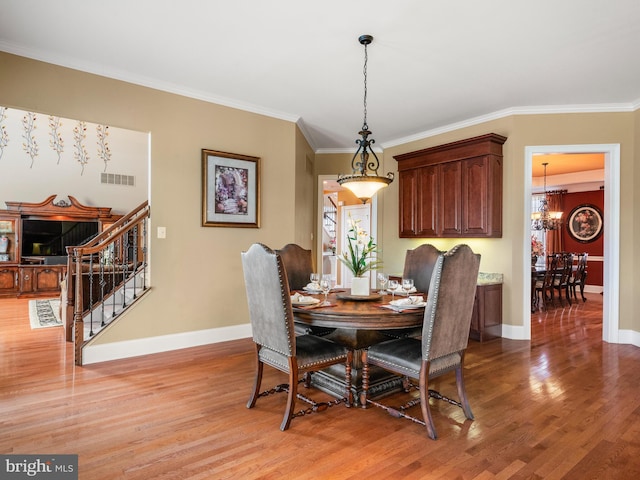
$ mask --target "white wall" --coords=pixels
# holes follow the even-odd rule
[[[39,202],[54,194],[58,195],[57,201],[73,196],[82,203],[89,206],[111,207],[114,214],[125,214],[148,199],[149,134],[145,133],[70,119],[62,118],[10,108],[0,107],[0,208],[6,208],[4,201]],[[134,176],[134,186],[101,183],[101,173]],[[98,129],[108,132],[103,143],[99,142]],[[78,152],[82,152],[86,161],[83,169]],[[59,135],[54,135],[53,122],[60,123],[56,131]],[[76,132],[86,135],[82,139]]]

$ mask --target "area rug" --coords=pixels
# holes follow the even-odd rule
[[[60,301],[59,299],[38,299],[38,300],[29,300],[29,315],[31,327],[33,329],[58,326],[62,326],[62,324],[59,313]]]

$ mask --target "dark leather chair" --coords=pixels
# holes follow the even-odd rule
[[[459,245],[440,256],[434,267],[427,304],[425,308],[422,339],[407,338],[390,340],[370,347],[362,352],[363,374],[363,390],[361,401],[363,405],[371,404],[383,408],[394,416],[407,418],[426,426],[429,438],[436,439],[437,435],[431,414],[429,403],[430,398],[443,399],[462,408],[467,419],[473,420],[473,415],[467,399],[463,376],[464,358],[468,340],[480,261],[480,255],[474,254],[468,245]],[[372,364],[401,376],[419,380],[420,403],[423,420],[409,414],[407,409],[419,403],[414,399],[398,409],[368,399],[369,369]],[[459,402],[449,398],[429,388],[429,381],[449,372],[455,372]],[[416,386],[406,382],[406,390]]]
[[[427,294],[429,290],[433,270],[439,255],[443,253],[431,244],[423,244],[412,250],[407,250],[404,263],[403,278],[410,278],[414,280],[414,285],[417,291]]]
[[[275,251],[281,256],[287,274],[289,287],[291,291],[296,290],[300,290],[307,286],[310,281],[310,274],[313,273],[313,260],[311,250],[304,249],[298,245],[290,243]]]
[[[289,289],[290,291],[301,290],[310,283],[310,274],[314,272],[313,267],[312,251],[303,248],[296,244],[289,243],[280,249],[274,251],[280,255],[287,274]],[[297,334],[307,334],[309,333],[322,336],[327,335],[335,330],[334,328],[313,327],[295,322],[295,330]]]
[[[324,338],[313,335],[295,336],[294,331],[293,315],[287,276],[281,257],[269,248],[261,244],[253,244],[247,252],[242,252],[242,261],[253,339],[256,350],[256,373],[254,387],[246,408],[254,407],[258,397],[281,391],[289,392],[285,413],[280,428],[283,432],[288,428],[293,417],[296,397],[313,405],[313,411],[321,411],[325,407],[344,402],[349,406],[352,402],[351,381],[352,350]],[[346,398],[332,402],[316,403],[298,392],[299,374],[304,374],[306,387],[310,386],[310,373],[340,363],[345,364]],[[264,363],[289,375],[288,384],[278,386],[267,392],[260,393]]]
[[[438,258],[443,252],[439,250],[431,244],[423,244],[412,250],[407,250],[404,263],[403,278],[410,278],[414,280],[414,286],[417,292],[427,295],[429,291],[432,273]],[[392,330],[385,330],[381,333],[393,338],[399,338],[412,337],[419,338],[422,333],[422,327]]]

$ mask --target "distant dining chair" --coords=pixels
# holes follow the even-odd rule
[[[549,306],[554,307],[553,285],[557,270],[558,272],[559,258],[557,254],[549,254],[547,257],[546,268],[543,275],[542,274],[536,278],[534,287],[535,293],[535,305],[543,308],[548,311]]]
[[[253,408],[258,398],[273,393],[284,391],[289,393],[285,412],[280,428],[283,432],[288,428],[293,417],[304,413],[294,413],[295,403],[298,398],[312,405],[312,411],[320,411],[326,408],[344,402],[349,406],[352,402],[351,381],[352,350],[324,338],[313,335],[295,336],[292,308],[287,276],[281,257],[274,251],[262,244],[257,243],[241,254],[253,339],[256,350],[256,373],[254,386],[246,408]],[[305,386],[310,387],[310,373],[340,363],[345,364],[345,379],[346,385],[345,398],[329,402],[317,403],[298,392],[299,375],[304,373]],[[282,384],[269,391],[260,393],[264,363],[289,375],[288,384]]]
[[[577,254],[577,263],[575,272],[573,272],[569,280],[569,290],[573,298],[577,300],[576,287],[579,287],[582,300],[586,303],[586,298],[584,294],[584,288],[586,284],[587,270],[587,263],[588,253],[585,252]]]
[[[570,293],[569,281],[572,275],[573,263],[573,254],[566,252],[557,253],[558,266],[553,280],[552,289],[552,300],[554,297],[553,293],[557,290],[560,306],[564,306],[562,298],[562,294],[564,291],[565,297],[570,307],[572,305]]]
[[[425,308],[422,339],[406,338],[385,341],[362,351],[363,379],[361,405],[371,404],[383,408],[393,416],[407,418],[426,427],[428,436],[434,440],[438,437],[431,414],[429,398],[442,399],[460,407],[469,421],[474,419],[467,397],[463,375],[465,351],[467,347],[480,260],[480,255],[474,254],[468,245],[458,245],[438,258],[433,270],[427,304]],[[368,398],[369,382],[369,370],[371,365],[380,367],[402,377],[419,380],[419,400],[413,399],[403,406],[395,408],[379,403]],[[455,372],[459,402],[428,388],[431,380],[450,372]],[[408,413],[408,409],[419,404],[421,406],[422,420]],[[405,392],[416,386],[405,381]]]

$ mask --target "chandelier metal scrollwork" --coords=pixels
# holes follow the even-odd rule
[[[555,211],[550,210],[547,199],[546,180],[546,170],[548,162],[542,163],[544,170],[544,196],[540,203],[539,211],[532,213],[531,218],[532,222],[531,227],[534,230],[556,230],[562,228],[562,218],[563,212]]]
[[[352,173],[338,176],[338,183],[350,190],[364,203],[374,195],[378,190],[387,186],[394,180],[394,175],[391,171],[385,176],[379,176],[378,173],[380,162],[375,152],[372,150],[371,145],[375,143],[375,139],[368,139],[372,132],[369,129],[367,122],[367,64],[368,60],[367,47],[373,40],[372,35],[363,35],[359,37],[359,42],[364,46],[365,54],[364,69],[364,117],[362,129],[358,134],[362,137],[356,140],[358,148],[351,161]]]

